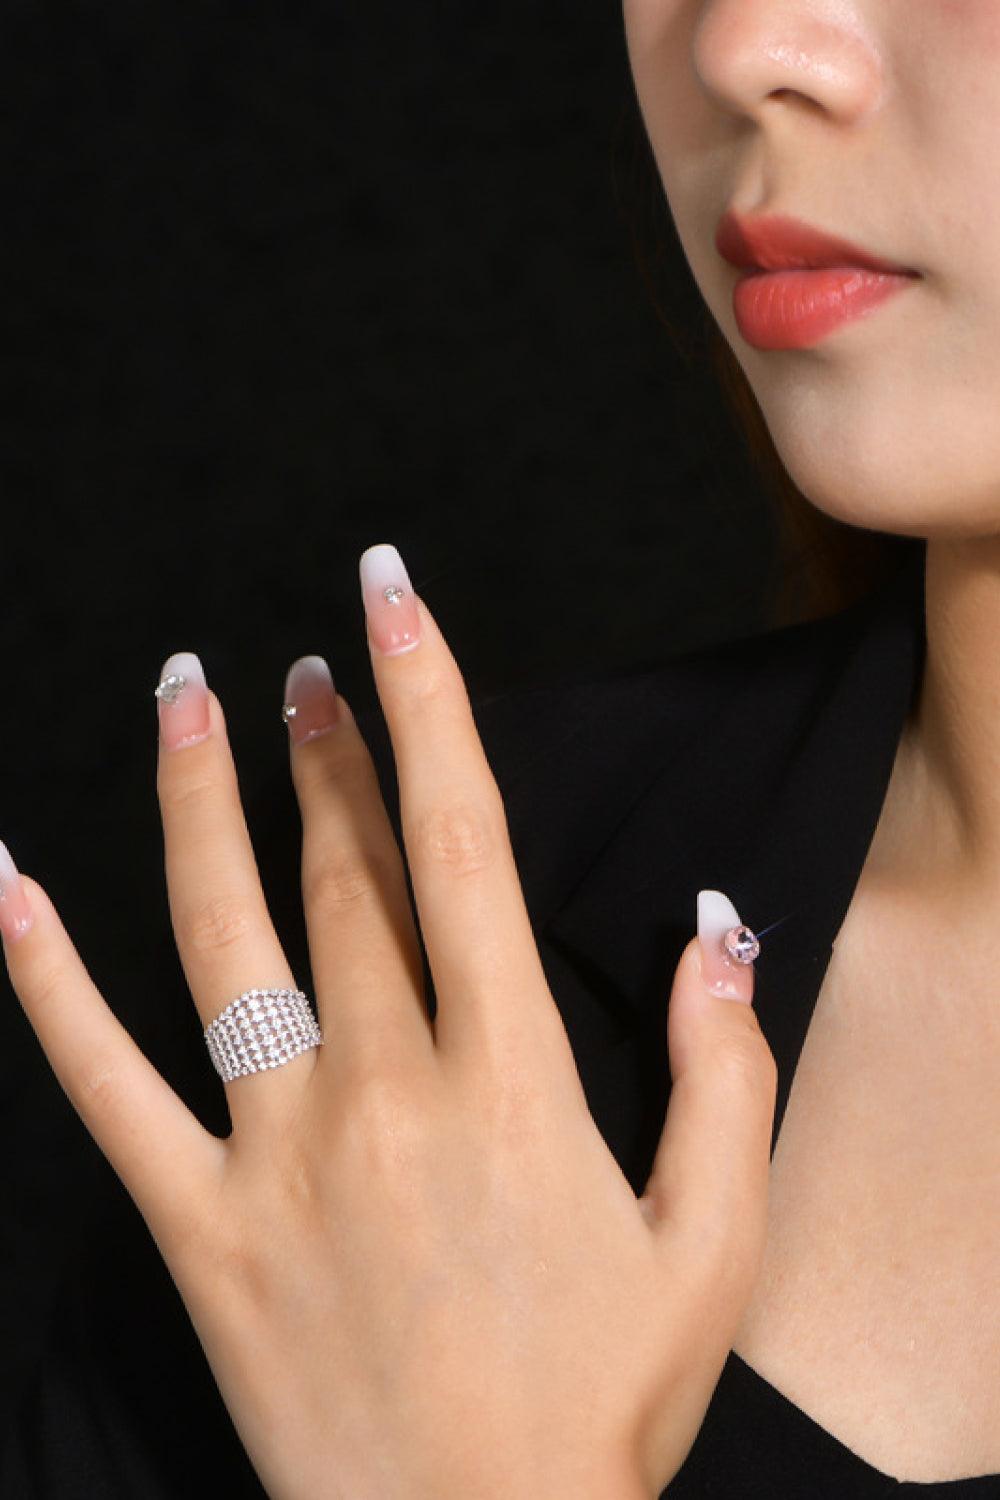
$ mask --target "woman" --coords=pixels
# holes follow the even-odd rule
[[[366,552],[360,569],[373,668],[391,741],[355,720],[317,657],[290,671],[283,712],[303,822],[302,872],[318,1032],[266,912],[239,802],[221,706],[191,652],[167,659],[156,687],[168,887],[177,946],[233,1118],[230,1138],[210,1136],[135,1046],[93,986],[41,884],[0,863],[0,928],[11,981],[66,1092],[140,1211],[204,1352],[214,1389],[156,1280],[129,1282],[111,1228],[96,1250],[107,1300],[77,1299],[78,1329],[94,1314],[113,1359],[62,1346],[10,1432],[9,1493],[176,1494],[180,1484],[283,1496],[870,1494],[910,1481],[958,1494],[1000,1493],[1000,1425],[994,1395],[992,1015],[985,947],[993,861],[992,618],[1000,612],[989,499],[991,303],[945,280],[930,235],[971,223],[969,180],[993,151],[987,77],[1000,34],[981,9],[928,0],[919,12],[887,3],[629,0],[624,17],[638,97],[679,235],[706,303],[740,363],[791,478],[810,502],[841,523],[925,540],[874,591],[835,614],[601,683],[567,682],[469,707],[453,657],[393,547]],[[803,248],[756,232],[755,219],[793,214],[850,243],[847,275],[741,278],[730,258],[773,267]],[[221,1397],[250,1466],[242,1471],[212,1392]],[[425,972],[399,847],[403,844],[430,971]],[[392,766],[399,776],[399,818],[382,800]],[[863,251],[901,274],[860,273]],[[919,198],[917,159],[936,168]]]
[[[924,1483],[1000,1472],[1000,1410],[994,1373],[1000,1344],[996,1274],[995,997],[975,958],[996,888],[996,699],[991,680],[1000,623],[1000,546],[996,534],[995,241],[976,212],[978,172],[997,158],[1000,116],[994,88],[1000,39],[994,8],[943,4],[680,4],[628,0],[625,19],[637,93],[672,213],[695,279],[746,375],[780,457],[799,490],[824,513],[849,525],[926,539],[926,659],[917,706],[902,730],[878,827],[821,987],[771,1172],[770,1236],[763,1268],[733,1347],[826,1429],[887,1474]],[[794,267],[796,244],[755,242],[753,221],[787,213],[851,241],[906,273],[903,278],[853,278],[846,291],[872,310],[824,338],[830,319],[820,276],[804,290],[768,277],[741,285],[728,259]],[[958,276],[954,233],[969,247]],[[751,229],[742,240],[726,209]]]

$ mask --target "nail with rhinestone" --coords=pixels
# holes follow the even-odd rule
[[[298,658],[292,665],[286,677],[282,715],[293,744],[300,744],[329,732],[338,722],[337,698],[330,669],[324,658],[319,655],[309,655]]]
[[[210,730],[210,712],[205,674],[198,656],[191,652],[179,652],[169,656],[162,668],[160,682],[153,692],[156,698],[161,742],[166,749],[178,749],[198,743],[207,737]]]
[[[397,655],[412,650],[420,643],[420,621],[412,585],[400,554],[392,544],[382,543],[369,548],[361,555],[359,567],[361,587],[371,640],[377,651],[384,655]]]
[[[7,846],[0,840],[0,932],[8,942],[17,940],[31,928],[34,919],[30,909],[24,887]]]
[[[713,995],[752,1004],[754,989],[753,959],[759,954],[759,942],[751,930],[742,924],[738,913],[729,898],[718,890],[701,890],[697,897],[697,927],[701,957],[702,979]]]

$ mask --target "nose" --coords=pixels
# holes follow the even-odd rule
[[[877,108],[884,92],[885,62],[879,41],[855,0],[707,0],[698,19],[693,40],[693,62],[701,84],[723,110],[764,122],[768,113],[791,102],[822,111],[840,121],[858,120]]]

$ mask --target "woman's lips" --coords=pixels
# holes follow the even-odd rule
[[[844,324],[871,314],[888,298],[920,278],[914,273],[889,273],[852,266],[772,271],[747,271],[733,289],[733,310],[741,335],[750,345],[763,350],[790,350],[810,347]]]

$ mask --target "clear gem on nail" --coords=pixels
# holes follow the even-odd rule
[[[154,695],[170,705],[175,702],[186,685],[187,680],[183,675],[175,674],[170,674],[161,681],[154,691]]]
[[[740,925],[729,930],[724,937],[724,945],[727,951],[736,961],[746,964],[752,963],[760,954],[760,941],[748,926]]]
[[[286,724],[297,715],[297,707],[293,704],[284,704],[282,708],[282,716],[283,720]]]
[[[383,590],[383,596],[386,601],[391,604],[396,604],[400,603],[404,596],[404,591],[400,586],[390,585]]]

